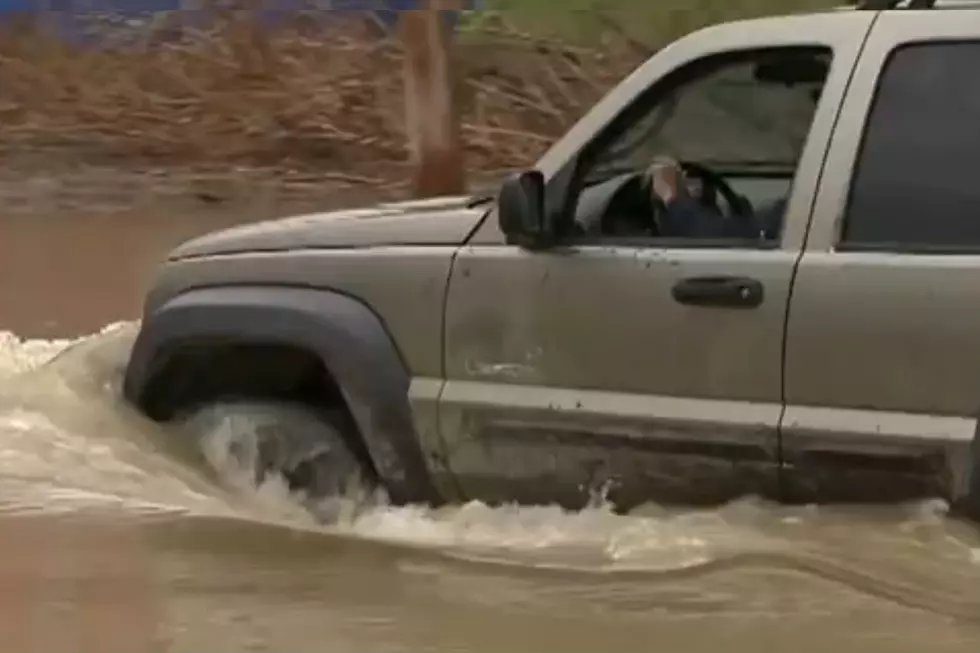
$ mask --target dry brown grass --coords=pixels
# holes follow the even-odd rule
[[[161,165],[203,163],[219,166],[300,167],[355,183],[390,183],[402,176],[406,153],[402,109],[401,49],[394,39],[382,37],[367,20],[334,20],[328,25],[309,16],[294,15],[288,25],[274,31],[262,30],[242,15],[226,14],[210,29],[185,29],[181,41],[168,40],[174,26],[160,23],[138,29],[136,46],[118,50],[71,47],[24,26],[0,35],[0,155],[48,150],[88,161]],[[533,38],[495,20],[459,41],[457,65],[468,167],[482,172],[527,165],[611,86],[650,52],[621,36],[589,49]]]

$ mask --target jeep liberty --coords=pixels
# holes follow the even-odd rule
[[[261,421],[257,473],[278,472],[310,497],[339,492],[353,480],[385,489],[393,502],[485,501],[584,505],[599,492],[623,510],[649,500],[700,506],[751,493],[784,501],[888,502],[942,496],[967,515],[980,515],[980,454],[976,449],[980,403],[980,50],[980,5],[961,2],[867,0],[851,8],[714,25],[662,48],[602,99],[528,171],[508,177],[494,198],[447,197],[270,221],[213,233],[184,243],[170,254],[151,289],[125,375],[124,397],[152,420],[187,422],[216,409],[250,412]],[[660,192],[669,161],[676,161],[673,191],[693,202],[687,208],[714,227],[694,232]]]

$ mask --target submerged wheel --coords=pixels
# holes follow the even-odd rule
[[[202,446],[217,446],[224,449],[236,463],[252,475],[256,487],[275,475],[280,475],[291,491],[313,500],[346,495],[354,491],[372,490],[377,484],[367,465],[358,458],[344,432],[342,414],[323,411],[298,403],[241,400],[212,403],[196,409],[180,420],[183,426],[201,441]],[[213,442],[203,442],[213,438]]]

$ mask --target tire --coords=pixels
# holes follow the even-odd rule
[[[202,406],[187,414],[180,420],[205,449],[216,443],[206,441],[223,435],[227,440],[222,446],[235,465],[252,476],[252,480],[257,487],[276,475],[282,477],[291,492],[313,501],[333,497],[347,496],[354,492],[372,491],[376,485],[373,475],[357,456],[344,435],[342,413],[330,413],[297,403],[242,400],[219,402]]]

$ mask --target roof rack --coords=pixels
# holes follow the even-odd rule
[[[883,10],[918,9],[949,8],[971,6],[975,7],[980,6],[980,2],[968,0],[948,0],[944,2],[937,0],[853,0],[848,3],[852,5],[858,10],[869,10],[878,11]]]

